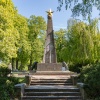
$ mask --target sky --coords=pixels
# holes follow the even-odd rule
[[[12,0],[14,4],[15,8],[16,6],[18,10],[18,13],[28,18],[32,15],[38,16],[42,16],[45,20],[46,22],[47,20],[47,16],[46,11],[48,11],[50,9],[54,11],[53,16],[53,25],[54,31],[56,31],[60,29],[61,28],[67,29],[67,20],[71,18],[72,18],[71,15],[71,13],[72,15],[71,10],[67,10],[66,12],[64,5],[61,11],[59,11],[61,12],[57,11],[57,7],[59,4],[58,5],[58,0]],[[92,16],[93,14],[92,18],[99,17],[97,10],[94,8],[93,11]],[[75,19],[79,19],[82,20],[82,17],[78,17]]]

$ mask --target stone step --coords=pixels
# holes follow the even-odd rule
[[[68,81],[31,81],[31,83],[72,83],[72,81],[70,80]]]
[[[51,75],[49,76],[56,75],[68,75],[66,76],[71,75],[76,75],[78,74],[70,71],[38,71],[35,73],[34,71],[30,71],[29,74],[32,75]]]
[[[30,85],[74,85],[71,83],[37,83],[31,82]]]
[[[63,80],[48,80],[50,79],[44,80],[40,80],[36,79],[38,80],[31,80],[31,83],[51,83],[49,82],[54,83],[71,83],[73,81],[71,79]]]
[[[59,80],[57,81],[62,80],[60,81],[65,80],[71,80],[71,78],[69,77],[65,77],[61,76],[63,77],[59,76],[55,76],[53,75],[52,77],[44,76],[37,76],[31,77],[31,80],[45,80],[43,81],[48,80],[52,80],[50,81],[55,80]]]
[[[54,81],[46,80],[47,81],[40,80],[42,81],[38,80],[32,80],[31,83],[72,83],[72,81],[70,80],[62,81],[58,81],[52,80]]]
[[[53,86],[50,86],[46,85],[48,86],[44,85],[37,85],[33,86],[28,87],[30,88],[25,88],[25,92],[79,92],[80,91],[79,88],[72,86],[55,86],[57,85]]]
[[[60,74],[56,75],[47,75],[49,74],[41,75],[38,74],[34,75],[29,75],[33,77],[31,78],[36,78],[40,77],[44,79],[46,79],[46,77],[51,79],[53,79],[51,78],[56,79],[69,78],[70,78],[70,75],[58,75]]]
[[[80,92],[25,92],[24,95],[27,96],[80,96],[81,95]]]
[[[73,80],[69,79],[31,79],[31,81],[38,82],[71,82]]]
[[[24,96],[23,95],[22,100],[53,100],[51,99],[56,100],[60,100],[58,99],[63,100],[82,100],[81,96]]]

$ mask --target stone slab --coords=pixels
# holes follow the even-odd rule
[[[48,85],[50,86],[46,85],[41,85],[43,86],[39,85],[35,85],[34,87],[34,85],[32,86],[26,87],[26,89],[80,89],[75,86],[52,86]]]
[[[39,71],[33,72],[35,71],[30,71],[29,74],[35,76],[42,76],[40,77],[44,76],[42,77],[46,76],[44,77],[48,76],[51,77],[56,76],[60,76],[58,75],[62,76],[66,76],[65,77],[73,75],[77,75],[78,74],[70,71]]]
[[[38,63],[37,66],[37,71],[61,71],[62,69],[62,64],[60,63]]]

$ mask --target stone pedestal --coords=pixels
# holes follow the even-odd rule
[[[37,71],[61,71],[62,69],[62,64],[60,63],[38,63],[37,66]]]

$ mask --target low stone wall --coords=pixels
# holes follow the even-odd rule
[[[60,63],[38,63],[37,66],[37,71],[61,71],[62,69],[62,64]]]
[[[83,83],[77,83],[77,86],[80,89],[81,95],[82,96],[82,100],[90,100],[90,99],[87,98],[87,94],[86,94],[84,87],[87,85]],[[92,99],[91,100],[92,100]]]
[[[16,99],[13,100],[21,100],[21,97],[23,97],[25,86],[26,88],[26,83],[22,83],[20,84],[16,84],[15,87],[15,95]]]
[[[77,85],[78,77],[78,75],[71,75],[71,77],[73,85]]]

